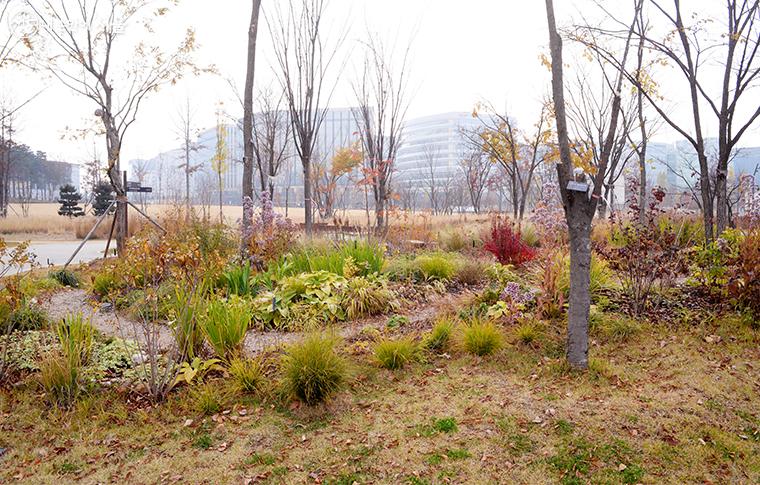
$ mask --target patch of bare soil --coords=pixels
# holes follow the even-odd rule
[[[91,324],[100,332],[106,335],[120,338],[136,340],[143,346],[148,341],[147,332],[152,332],[152,336],[157,336],[159,347],[163,350],[167,349],[172,345],[174,338],[171,331],[167,326],[158,324],[153,325],[149,328],[143,323],[135,320],[125,314],[118,314],[108,305],[102,305],[93,299],[84,289],[65,289],[50,295],[48,300],[42,302],[42,306],[52,321],[57,321],[71,314],[81,313],[83,317],[89,319]]]

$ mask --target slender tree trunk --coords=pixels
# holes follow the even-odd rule
[[[310,157],[305,155],[301,159],[303,170],[304,209],[305,221],[305,229],[307,236],[312,237],[313,231],[312,195],[311,164]]]
[[[190,174],[191,170],[190,163],[190,147],[189,132],[186,132],[185,149],[185,187],[186,191],[185,198],[185,208],[186,212],[185,216],[187,222],[190,218],[191,209],[190,205]],[[188,131],[189,129],[189,120],[188,122]]]
[[[242,198],[248,197],[253,201],[253,165],[254,161],[253,144],[253,94],[255,70],[256,50],[259,14],[261,4],[261,0],[252,0],[252,10],[249,28],[245,86],[244,90],[243,123],[243,136],[244,152],[242,186]],[[243,218],[243,234],[252,235],[251,227],[254,221]],[[250,248],[250,241],[242,241],[241,248]]]

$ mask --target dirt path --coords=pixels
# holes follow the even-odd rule
[[[85,318],[89,318],[93,326],[103,334],[120,338],[135,339],[143,345],[147,342],[146,330],[143,324],[123,314],[118,314],[106,305],[101,305],[94,301],[84,289],[65,289],[51,295],[42,305],[53,322],[71,314],[81,313]],[[410,320],[402,330],[406,332],[426,328],[437,315],[448,309],[455,308],[472,294],[466,291],[461,293],[450,293],[432,296],[429,300],[402,308],[397,314],[405,316]],[[304,338],[305,334],[301,332],[264,331],[252,330],[247,333],[244,344],[245,354],[254,355],[270,347],[292,343]],[[380,315],[372,317],[341,323],[337,329],[338,334],[343,338],[349,340],[359,335],[363,328],[370,326],[379,329],[384,328],[390,315]],[[171,329],[165,325],[157,324],[152,327],[152,331],[157,333],[159,346],[163,350],[169,349],[174,339]]]
[[[148,330],[141,323],[124,314],[118,314],[110,308],[110,305],[101,305],[92,299],[91,295],[84,290],[78,289],[65,289],[51,295],[48,301],[41,303],[51,320],[56,321],[72,314],[81,313],[84,318],[89,318],[92,325],[103,334],[110,336],[136,340],[143,346],[148,342]],[[155,325],[149,330],[157,336],[158,345],[162,350],[169,349],[174,339],[170,328],[164,325]]]

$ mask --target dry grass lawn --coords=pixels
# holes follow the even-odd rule
[[[363,483],[528,483],[760,483],[760,333],[733,319],[693,319],[679,328],[645,325],[642,331],[622,341],[600,332],[594,335],[591,369],[583,374],[570,371],[562,364],[560,328],[544,328],[530,346],[518,343],[514,329],[505,329],[510,344],[493,357],[480,359],[453,350],[447,355],[429,356],[399,372],[384,371],[373,365],[366,345],[352,344],[353,375],[350,386],[327,405],[308,410],[273,396],[262,400],[230,394],[224,380],[214,381],[224,399],[223,412],[211,417],[199,415],[185,389],[174,393],[169,402],[154,408],[134,405],[114,389],[93,393],[69,412],[49,408],[33,385],[0,393],[0,447],[8,448],[0,468],[0,482],[39,483],[323,483],[342,484]]]
[[[37,240],[70,240],[83,238],[94,224],[97,218],[90,215],[75,219],[59,216],[57,212],[59,204],[31,204],[28,217],[22,217],[20,208],[16,208],[16,213],[9,211],[8,217],[0,220],[0,234],[9,240],[20,241],[28,239]],[[431,232],[453,225],[461,229],[462,224],[482,223],[488,220],[488,215],[460,214],[434,216],[426,212],[418,212],[411,214],[397,213],[391,214],[391,224],[425,227]],[[361,227],[366,226],[367,220],[365,212],[361,210],[338,210],[336,215],[343,223]],[[242,206],[224,206],[223,211],[226,223],[234,227],[242,215]],[[161,218],[177,210],[172,205],[147,205],[146,212],[153,217]],[[297,224],[302,224],[304,220],[303,208],[289,208],[287,217]],[[130,225],[132,229],[140,227],[146,223],[134,210],[130,209]],[[108,238],[109,222],[104,221],[97,232],[95,237]],[[218,219],[218,208],[212,206],[210,212],[212,219]],[[194,206],[195,213],[202,214],[202,207]],[[277,212],[285,215],[285,208],[276,208]],[[374,214],[370,213],[370,221],[374,225]],[[332,224],[332,220],[324,222]]]

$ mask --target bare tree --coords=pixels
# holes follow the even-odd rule
[[[273,201],[274,193],[274,180],[279,174],[283,164],[288,156],[288,142],[291,136],[291,126],[288,120],[288,113],[282,109],[283,95],[276,96],[271,89],[260,91],[258,98],[258,113],[254,115],[253,130],[253,152],[259,174],[261,192],[268,190]]]
[[[480,150],[493,163],[500,165],[508,182],[513,219],[522,219],[524,215],[530,195],[536,170],[545,160],[548,153],[545,149],[551,135],[549,120],[550,112],[547,106],[543,105],[533,131],[523,133],[509,115],[500,113],[489,103],[479,103],[473,114],[482,124],[478,129],[464,131],[465,136],[473,150]]]
[[[691,112],[689,120],[682,120],[666,106],[664,99],[654,88],[648,77],[643,78],[630,73],[606,50],[595,47],[633,83],[667,124],[687,140],[693,147],[699,163],[700,188],[706,239],[711,240],[728,226],[728,166],[735,148],[760,115],[760,109],[749,94],[760,80],[760,0],[725,0],[725,22],[716,23],[725,31],[710,31],[711,23],[702,18],[698,12],[685,12],[681,0],[672,0],[672,7],[667,7],[665,0],[650,0],[653,9],[667,23],[669,30],[662,34],[645,28],[646,24],[642,22],[637,26],[636,33],[650,51],[671,63],[682,76],[689,94]],[[705,126],[710,120],[703,115],[705,104],[717,123],[718,156],[714,186],[710,182],[710,171],[705,140]],[[708,69],[711,64],[720,66],[722,80],[719,91],[711,93],[706,83],[714,76]],[[598,30],[610,36],[621,36],[619,29]],[[626,25],[610,16],[618,25]]]
[[[594,58],[598,66],[595,75],[581,68],[577,69],[572,89],[568,90],[568,113],[571,135],[575,141],[573,148],[581,161],[586,154],[591,158],[590,162],[595,166],[599,165],[602,148],[605,142],[612,116],[611,110],[615,99],[611,78],[602,59],[598,56]],[[617,130],[607,166],[602,197],[598,205],[598,216],[605,219],[608,207],[612,202],[612,195],[614,186],[620,178],[629,161],[635,157],[635,149],[641,142],[633,136],[632,130],[639,113],[634,92],[623,103],[621,99],[619,115],[620,129]]]
[[[464,183],[474,212],[479,215],[481,209],[481,203],[482,197],[488,183],[491,171],[491,163],[481,150],[472,150],[460,160],[460,169],[462,173]]]
[[[149,169],[147,160],[137,160],[132,167],[134,175],[141,187],[146,179]],[[139,196],[141,208],[144,213],[146,211],[145,202],[145,194],[142,192],[140,192]]]
[[[434,145],[426,145],[423,147],[424,179],[423,191],[427,196],[432,214],[438,214],[442,210],[444,194],[444,188],[447,176],[442,175],[438,166],[438,160],[440,156],[440,151]]]
[[[149,41],[154,37],[154,19],[162,17],[175,2],[169,1],[135,0],[92,2],[85,0],[24,0],[39,21],[40,29],[48,43],[41,64],[64,85],[76,93],[92,101],[98,107],[94,114],[101,120],[105,133],[108,159],[107,174],[120,202],[117,211],[117,247],[119,254],[123,254],[126,237],[126,188],[122,185],[120,157],[126,133],[136,120],[143,100],[164,85],[177,82],[192,65],[192,56],[196,46],[194,32],[189,29],[177,48],[168,53]],[[136,44],[130,45],[123,33],[131,28]],[[143,36],[134,31],[140,28],[144,29]]]
[[[192,154],[197,152],[204,147],[197,142],[199,130],[195,126],[194,120],[195,112],[191,107],[189,95],[185,100],[184,106],[179,109],[176,124],[179,137],[182,141],[183,161],[177,168],[181,169],[184,175],[185,195],[184,200],[186,221],[190,219],[191,213],[191,177],[195,173],[202,167],[202,163],[193,164],[191,158]]]
[[[620,110],[623,75],[619,74],[614,84],[612,105],[610,109],[611,116],[606,136],[595,172],[590,183],[576,180],[576,174],[583,171],[576,171],[571,147],[565,98],[563,54],[562,39],[556,27],[553,0],[545,0],[546,5],[551,57],[552,87],[559,153],[560,157],[557,166],[558,180],[568,228],[570,247],[570,286],[567,341],[567,357],[571,366],[584,369],[588,367],[588,332],[590,301],[591,225],[603,187],[610,157],[615,141]],[[632,22],[619,64],[625,66],[634,27]],[[638,0],[636,11],[640,8],[642,0]],[[577,190],[581,187],[589,187],[582,190]]]
[[[303,171],[304,208],[306,233],[311,236],[313,223],[312,176],[311,164],[318,138],[318,134],[327,112],[326,108],[333,94],[334,87],[327,84],[327,74],[335,63],[339,47],[345,38],[345,34],[341,34],[332,42],[326,41],[323,31],[323,19],[328,0],[289,0],[289,14],[287,18],[280,12],[277,19],[277,25],[273,26],[273,36],[275,55],[279,68],[280,80],[284,90],[289,112],[289,120],[291,124],[295,149],[301,163]],[[300,4],[297,8],[294,1]]]
[[[406,98],[408,47],[404,53],[399,69],[395,71],[390,62],[393,52],[386,52],[383,43],[371,34],[370,39],[366,45],[366,49],[363,73],[360,81],[354,88],[358,104],[354,114],[357,121],[364,155],[365,171],[371,188],[375,206],[375,224],[378,232],[384,232],[387,228],[387,219],[386,212],[392,190],[392,179],[395,168],[395,159],[401,143],[401,132],[408,105]]]

